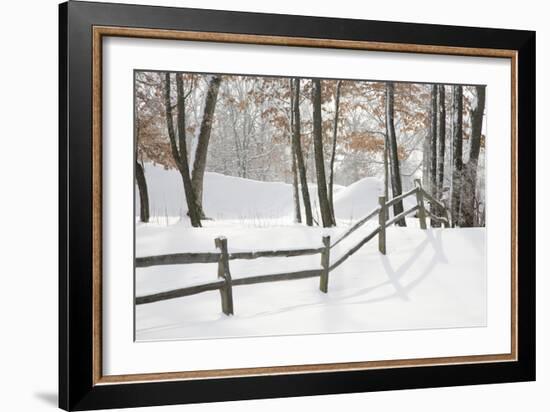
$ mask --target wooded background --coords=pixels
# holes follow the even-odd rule
[[[378,177],[384,181],[386,199],[390,199],[413,187],[413,179],[421,178],[423,187],[450,208],[453,226],[470,227],[485,225],[485,85],[452,85],[350,80],[271,77],[257,76],[137,71],[135,75],[135,122],[136,178],[140,199],[140,220],[149,221],[147,178],[143,166],[146,161],[179,171],[181,176],[191,225],[198,228],[209,213],[201,206],[205,171],[263,181],[283,181],[294,185],[294,220],[299,223],[329,227],[336,224],[333,201],[334,185],[347,185],[366,177]],[[392,207],[395,216],[404,209],[400,201]],[[431,205],[432,213],[440,214],[437,205]],[[404,218],[397,224],[406,225]]]

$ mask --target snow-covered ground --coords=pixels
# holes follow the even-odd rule
[[[182,339],[395,330],[400,329],[469,327],[485,326],[486,317],[485,229],[419,229],[417,219],[411,217],[406,228],[390,227],[387,231],[387,255],[378,253],[376,237],[330,274],[328,294],[320,292],[318,278],[233,287],[235,315],[228,317],[222,313],[219,291],[136,306],[136,340]],[[227,237],[229,251],[241,251],[320,247],[322,235],[330,235],[334,240],[353,222],[376,207],[381,185],[377,179],[367,178],[339,190],[335,195],[335,208],[339,223],[337,228],[326,229],[293,224],[291,186],[283,183],[265,183],[208,173],[205,178],[205,211],[216,220],[207,221],[204,228],[190,228],[186,218],[167,226],[162,218],[147,224],[136,223],[136,256],[143,256],[183,252],[215,252],[214,239],[219,236]],[[217,272],[216,264],[189,264],[151,267],[136,269],[136,295],[141,296],[214,280]],[[320,268],[320,255],[285,258],[263,258],[252,260],[231,260],[230,265],[233,278],[264,274]],[[174,176],[172,172],[150,168],[158,172],[158,180],[148,176],[148,184],[156,199],[166,199],[165,207],[174,209],[175,201],[183,201],[181,195],[165,189],[164,198],[157,194],[167,181],[162,175]],[[333,262],[373,229],[377,222],[373,221],[357,231],[330,251]],[[173,186],[182,186],[179,179]]]

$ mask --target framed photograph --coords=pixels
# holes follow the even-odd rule
[[[535,380],[535,32],[524,31],[82,2],[60,4],[60,311],[60,408],[81,410]]]

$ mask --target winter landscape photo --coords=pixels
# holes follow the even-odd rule
[[[436,84],[381,80],[336,79],[134,70],[135,336],[136,341],[221,338],[476,327],[487,326],[485,159],[486,149],[486,85]]]

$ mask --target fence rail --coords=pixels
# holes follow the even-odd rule
[[[330,235],[322,238],[323,247],[317,248],[228,252],[226,238],[222,237],[215,238],[215,246],[220,251],[205,253],[179,253],[136,258],[136,268],[143,268],[160,265],[169,265],[199,263],[218,263],[217,280],[187,287],[136,297],[135,301],[136,305],[151,303],[218,290],[220,294],[223,312],[227,315],[234,314],[232,288],[236,286],[240,286],[280,281],[304,279],[318,277],[320,291],[328,293],[329,273],[341,265],[368,242],[378,235],[378,247],[380,253],[386,254],[386,228],[396,223],[411,214],[417,212],[421,229],[426,229],[426,216],[450,228],[450,212],[443,203],[437,200],[423,189],[419,180],[415,180],[415,187],[409,191],[387,201],[384,196],[379,197],[379,206],[358,221],[331,244]],[[306,256],[320,254],[320,269],[314,269],[290,272],[247,276],[233,279],[230,270],[229,261],[241,259],[247,260],[261,258]],[[378,225],[370,232],[331,264],[330,259],[330,250],[378,215]],[[416,205],[394,216],[390,220],[388,211],[390,207],[410,196],[416,196]],[[433,212],[425,209],[424,198],[445,213],[446,217],[436,216]]]
[[[157,293],[149,295],[136,297],[136,304],[138,305],[148,303],[152,303],[165,300],[189,296],[204,292],[218,290],[224,286],[225,282],[224,280],[217,280],[212,282],[181,288],[164,292]]]
[[[391,219],[386,222],[385,225],[386,228],[399,221],[405,218],[406,216],[415,212],[419,209],[418,205],[415,206],[395,216]]]
[[[450,227],[450,224],[447,218],[443,217],[439,217],[428,211],[426,211],[427,215],[432,219],[436,221],[436,222],[443,223],[445,227]]]
[[[142,268],[154,266],[183,264],[204,263],[217,263],[219,259],[219,253],[179,253],[175,254],[159,255],[155,256],[139,257],[135,259],[135,266],[138,268]]]
[[[438,206],[443,209],[446,209],[446,206],[441,201],[437,200],[431,195],[422,188],[420,190],[422,191],[422,195],[432,203],[436,204]]]
[[[243,252],[237,252],[229,254],[229,260],[238,259],[254,259],[264,257],[291,257],[317,254],[322,252],[325,248],[313,248],[309,249],[297,249],[281,250],[265,251]]]
[[[329,269],[331,271],[335,269],[339,266],[346,260],[380,232],[380,227],[378,227],[375,229],[359,242],[355,246],[350,249],[342,256],[338,259],[336,261]]]
[[[143,268],[152,266],[184,264],[203,263],[217,263],[219,259],[220,253],[210,253],[182,253],[141,257],[136,258],[136,268]],[[325,248],[312,248],[310,249],[269,250],[262,251],[242,252],[237,252],[229,253],[228,260],[243,259],[255,259],[263,257],[289,257],[318,254]]]
[[[304,278],[319,277],[322,271],[320,268],[319,270],[308,270],[292,272],[265,275],[261,275],[246,277],[237,278],[232,280],[232,286],[248,285],[280,281],[289,280],[306,279]]]
[[[388,208],[394,205],[405,198],[415,194],[417,192],[418,188],[417,186],[409,191],[402,194],[398,196],[393,198],[385,203],[385,207]]]
[[[349,229],[335,242],[331,245],[331,248],[335,246],[350,235],[355,231],[362,226],[369,220],[374,217],[378,215],[380,211],[380,207],[377,207],[367,215],[361,219],[356,223]]]

